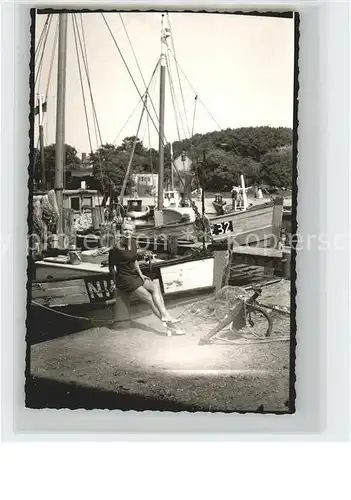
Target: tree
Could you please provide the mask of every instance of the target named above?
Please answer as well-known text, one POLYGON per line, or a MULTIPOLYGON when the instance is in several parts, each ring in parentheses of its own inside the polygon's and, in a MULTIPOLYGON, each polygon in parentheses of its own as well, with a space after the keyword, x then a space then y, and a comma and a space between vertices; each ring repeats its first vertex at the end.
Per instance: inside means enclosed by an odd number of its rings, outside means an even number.
POLYGON ((129 159, 127 153, 119 148, 118 148, 112 144, 105 144, 92 153, 90 157, 93 165, 93 175, 98 184, 99 190, 105 194, 111 189, 120 189, 123 183, 129 159))
MULTIPOLYGON (((55 143, 44 147, 44 155, 46 178, 47 185, 48 189, 52 189, 54 187, 55 175, 55 169, 56 147, 55 143)), ((64 177, 65 181, 70 176, 66 174, 71 170, 80 166, 81 162, 80 158, 77 155, 77 150, 72 146, 65 144, 65 163, 64 167, 65 173, 64 177)), ((41 180, 41 171, 40 154, 39 150, 35 148, 34 153, 34 179, 38 184, 41 180)))
MULTIPOLYGON (((117 196, 121 191, 122 187, 131 155, 133 144, 136 137, 128 137, 123 140, 122 145, 117 147, 112 144, 105 144, 95 151, 91 156, 91 160, 93 164, 93 176, 95 180, 97 189, 107 196, 113 191, 117 196)), ((153 170, 155 173, 157 160, 154 150, 148 150, 143 146, 142 141, 138 140, 132 160, 129 179, 127 185, 127 190, 131 188, 131 184, 132 174, 139 173, 149 173, 153 170)))
POLYGON ((252 185, 260 182, 261 171, 261 167, 260 163, 255 161, 251 158, 242 158, 240 162, 240 170, 242 174, 243 174, 247 184, 252 185))
POLYGON ((261 169, 260 174, 262 181, 270 186, 283 187, 290 188, 292 184, 292 147, 282 147, 267 153, 261 158, 261 169))
POLYGON ((191 155, 193 151, 196 156, 204 150, 208 153, 212 150, 217 149, 222 149, 235 155, 244 158, 250 158, 256 162, 260 161, 261 156, 274 149, 292 144, 292 131, 290 128, 280 127, 276 128, 272 127, 265 126, 261 127, 245 127, 234 129, 228 129, 219 131, 215 131, 204 134, 196 134, 190 139, 185 139, 181 141, 177 141, 172 145, 176 155, 183 149, 187 150, 191 155))
POLYGON ((131 136, 123 139, 122 144, 117 149, 128 153, 132 150, 135 139, 136 141, 135 154, 140 155, 144 155, 146 151, 144 147, 143 143, 140 139, 135 136, 131 136))
POLYGON ((241 158, 236 156, 229 152, 224 151, 220 149, 214 149, 207 154, 204 166, 205 184, 205 188, 208 190, 213 190, 226 191, 230 189, 234 183, 237 183, 241 172, 240 161, 241 163, 241 158))

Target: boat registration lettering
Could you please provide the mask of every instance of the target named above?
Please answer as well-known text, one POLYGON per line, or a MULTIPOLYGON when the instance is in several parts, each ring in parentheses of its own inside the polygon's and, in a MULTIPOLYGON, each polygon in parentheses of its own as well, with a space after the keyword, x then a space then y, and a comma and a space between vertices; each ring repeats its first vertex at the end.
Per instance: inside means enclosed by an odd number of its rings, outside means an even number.
POLYGON ((229 232, 233 232, 233 222, 231 221, 223 221, 225 222, 213 224, 212 231, 215 236, 225 234, 229 232))
POLYGON ((109 282, 104 279, 95 279, 91 278, 85 280, 86 287, 90 301, 95 302, 103 301, 107 299, 111 298, 110 288, 114 281, 109 282))

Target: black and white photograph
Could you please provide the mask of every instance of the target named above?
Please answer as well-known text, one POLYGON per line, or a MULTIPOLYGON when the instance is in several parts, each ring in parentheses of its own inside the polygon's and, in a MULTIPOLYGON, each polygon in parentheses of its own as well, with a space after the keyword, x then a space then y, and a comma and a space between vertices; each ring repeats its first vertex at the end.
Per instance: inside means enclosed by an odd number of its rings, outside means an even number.
POLYGON ((295 304, 296 286, 295 258, 298 134, 298 15, 293 12, 207 12, 32 10, 29 100, 28 233, 28 289, 26 333, 26 408, 142 411, 294 414, 295 410, 295 304))

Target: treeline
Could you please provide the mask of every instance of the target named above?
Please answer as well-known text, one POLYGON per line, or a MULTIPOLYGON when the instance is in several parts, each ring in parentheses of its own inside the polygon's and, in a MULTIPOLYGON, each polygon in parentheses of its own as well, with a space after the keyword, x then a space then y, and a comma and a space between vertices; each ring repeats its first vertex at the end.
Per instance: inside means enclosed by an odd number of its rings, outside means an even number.
MULTIPOLYGON (((291 128, 255 127, 230 129, 203 134, 197 134, 190 139, 173 142, 173 153, 176 158, 183 150, 193 161, 193 166, 198 165, 203 171, 205 190, 229 191, 234 184, 239 182, 240 174, 244 174, 247 184, 259 183, 264 185, 290 188, 292 181, 292 132, 291 128)), ((89 159, 93 174, 85 179, 89 187, 103 192, 111 188, 120 191, 131 154, 135 137, 126 137, 120 146, 105 144, 90 155, 89 159)), ((158 165, 158 153, 154 148, 148 149, 138 138, 132 162, 132 173, 157 173, 158 165)), ((72 189, 79 188, 81 179, 73 178, 71 172, 82 166, 82 159, 78 157, 75 147, 66 145, 65 187, 72 189)), ((55 167, 55 144, 45 147, 45 161, 46 175, 49 186, 53 186, 55 167)), ((165 146, 165 179, 170 180, 171 170, 170 145, 165 146)), ((34 179, 40 182, 40 153, 34 151, 34 179)))

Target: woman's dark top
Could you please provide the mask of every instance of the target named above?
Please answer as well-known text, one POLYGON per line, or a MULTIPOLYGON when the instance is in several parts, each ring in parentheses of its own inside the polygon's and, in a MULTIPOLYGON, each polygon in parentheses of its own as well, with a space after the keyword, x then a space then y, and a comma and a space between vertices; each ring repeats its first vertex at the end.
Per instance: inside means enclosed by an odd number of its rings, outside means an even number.
POLYGON ((134 266, 137 256, 137 247, 135 239, 128 240, 128 239, 122 238, 109 252, 109 268, 116 271, 116 285, 118 289, 127 293, 132 293, 138 288, 143 285, 143 281, 137 272, 134 266), (130 246, 128 249, 128 242, 130 246))

